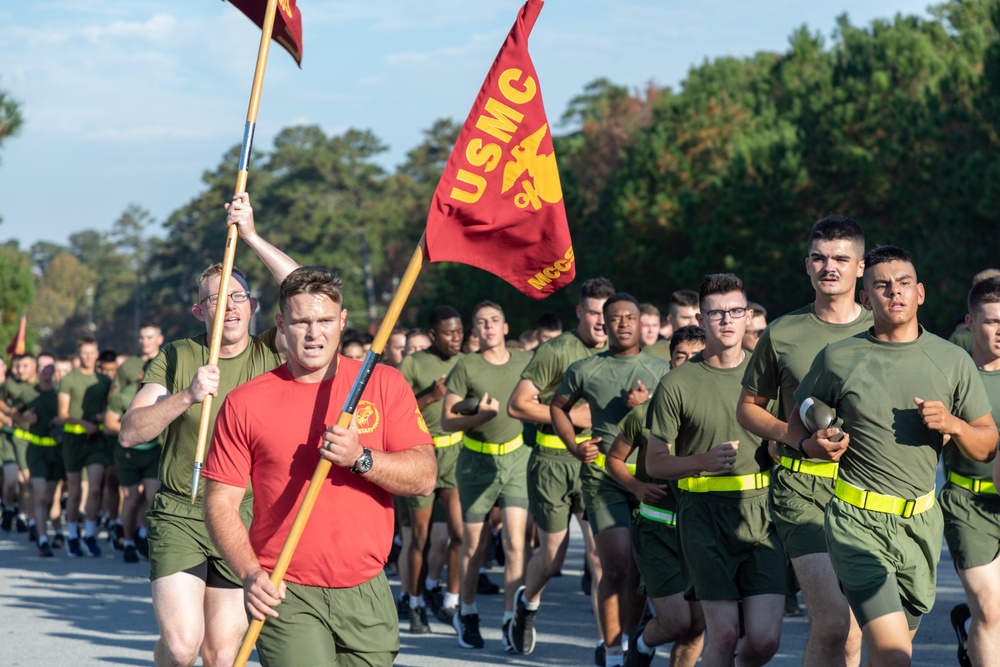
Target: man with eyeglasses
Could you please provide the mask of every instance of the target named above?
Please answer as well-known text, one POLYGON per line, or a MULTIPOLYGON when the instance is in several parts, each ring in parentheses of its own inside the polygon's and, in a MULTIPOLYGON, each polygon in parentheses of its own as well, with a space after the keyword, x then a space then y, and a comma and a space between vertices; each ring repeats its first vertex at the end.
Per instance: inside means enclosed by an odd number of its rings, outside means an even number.
POLYGON ((771 520, 767 492, 770 462, 763 442, 736 421, 736 405, 749 357, 740 344, 752 311, 748 309, 744 284, 736 275, 725 273, 706 276, 700 288, 700 310, 698 319, 706 334, 706 349, 659 381, 648 410, 649 437, 646 454, 646 472, 655 478, 678 480, 676 524, 680 541, 687 599, 701 601, 707 631, 702 661, 705 665, 732 665, 740 633, 739 600, 743 604, 745 636, 739 643, 736 662, 741 665, 763 665, 775 655, 779 644, 788 575, 786 557, 771 520))
POLYGON ((790 411, 795 402, 793 394, 819 351, 826 345, 868 330, 872 323, 872 314, 855 301, 856 285, 864 270, 864 233, 856 221, 842 216, 829 216, 814 223, 809 236, 805 269, 816 294, 813 303, 776 319, 765 330, 755 348, 743 384, 736 415, 742 425, 750 431, 777 444, 770 493, 771 508, 778 533, 793 566, 809 613, 810 631, 803 664, 858 666, 861 656, 861 633, 834 574, 824 533, 824 511, 833 494, 837 463, 808 461, 799 452, 787 434, 790 411), (772 400, 778 400, 777 416, 767 409, 772 400))
POLYGON ((603 311, 609 346, 607 351, 569 365, 550 406, 553 427, 571 453, 582 462, 581 475, 584 503, 595 540, 602 571, 598 589, 598 606, 605 642, 605 666, 623 665, 622 635, 640 622, 644 605, 637 595, 639 574, 632 555, 629 530, 634 513, 638 510, 639 500, 606 471, 606 457, 618 433, 617 424, 634 408, 647 401, 650 388, 670 371, 669 363, 641 352, 640 307, 636 299, 625 293, 616 293, 606 300, 603 311), (594 437, 578 444, 570 411, 581 399, 589 405, 594 437))
MULTIPOLYGON (((152 599, 161 636, 154 649, 155 665, 193 665, 201 652, 204 666, 232 665, 248 623, 243 608, 242 583, 220 556, 205 531, 202 500, 204 483, 199 486, 196 503, 191 504, 191 480, 203 399, 213 394, 212 424, 228 392, 243 383, 280 365, 283 340, 273 328, 256 337, 249 334, 250 319, 257 307, 244 274, 234 267, 227 296, 219 298, 223 266, 216 264, 207 268, 198 279, 198 302, 192 306, 192 314, 205 325, 205 334, 164 345, 147 370, 141 387, 122 418, 119 438, 123 447, 130 448, 156 440, 162 433, 163 451, 158 474, 162 485, 147 514, 152 599), (210 337, 216 315, 225 318, 218 365, 208 364, 210 337)), ((241 237, 255 252, 279 283, 299 265, 256 233, 248 194, 239 192, 227 206, 227 224, 238 225, 241 237)), ((245 523, 249 525, 253 496, 249 490, 240 507, 245 523)))

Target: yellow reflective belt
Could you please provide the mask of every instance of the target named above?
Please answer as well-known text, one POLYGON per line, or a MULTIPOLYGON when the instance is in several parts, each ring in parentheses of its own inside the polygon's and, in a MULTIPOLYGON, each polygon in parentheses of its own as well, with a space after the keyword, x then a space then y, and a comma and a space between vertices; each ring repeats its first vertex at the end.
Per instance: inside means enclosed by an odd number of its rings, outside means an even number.
POLYGON ((934 490, 915 499, 906 499, 872 492, 854 486, 838 478, 835 487, 835 496, 845 502, 861 509, 896 515, 907 518, 928 510, 934 505, 934 490))
MULTIPOLYGON (((602 453, 599 452, 596 459, 593 463, 599 468, 606 469, 606 456, 602 453)), ((626 467, 628 468, 630 474, 634 476, 636 472, 636 464, 632 464, 626 463, 626 467)))
POLYGON ((793 458, 785 456, 781 456, 779 464, 783 467, 794 472, 826 478, 836 479, 839 467, 838 463, 834 462, 814 462, 799 458, 793 458))
POLYGON ((460 431, 441 436, 434 436, 433 441, 436 448, 444 448, 452 446, 462 441, 463 437, 463 432, 460 431))
POLYGON ((76 424, 64 424, 63 427, 64 432, 72 434, 86 434, 86 429, 82 425, 76 424))
MULTIPOLYGON (((558 435, 551 434, 537 433, 536 436, 536 443, 537 445, 551 449, 566 449, 566 445, 558 435)), ((576 436, 575 440, 577 445, 590 439, 590 436, 576 436)))
POLYGON ((671 511, 662 509, 642 503, 640 503, 639 514, 649 520, 665 524, 671 526, 676 526, 676 514, 671 511))
POLYGON ((497 456, 501 456, 511 452, 522 446, 523 442, 523 438, 520 434, 508 442, 498 444, 482 442, 471 438, 467 435, 463 437, 463 443, 466 448, 479 453, 497 456))
POLYGON ((755 490, 768 487, 770 482, 770 472, 734 476, 689 477, 678 480, 678 487, 683 490, 699 493, 710 492, 755 490))
POLYGON ((47 447, 55 446, 57 444, 54 438, 47 436, 40 436, 21 429, 13 429, 13 436, 35 445, 47 447))
POLYGON ((966 477, 953 472, 949 472, 948 477, 948 482, 977 494, 983 494, 998 495, 996 487, 992 481, 966 477))

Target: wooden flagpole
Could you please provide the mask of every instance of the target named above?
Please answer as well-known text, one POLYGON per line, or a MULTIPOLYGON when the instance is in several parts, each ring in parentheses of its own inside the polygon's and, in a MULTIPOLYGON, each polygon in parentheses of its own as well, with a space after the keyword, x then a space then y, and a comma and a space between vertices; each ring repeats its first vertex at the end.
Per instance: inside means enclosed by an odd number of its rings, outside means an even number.
MULTIPOLYGON (((260 43, 245 126, 234 194, 246 191, 250 156, 264 78, 277 8, 277 0, 268 0, 265 12, 260 43)), ((239 233, 237 225, 231 225, 228 232, 216 310, 211 337, 208 364, 218 364, 229 291, 239 233)), ((206 452, 213 397, 210 393, 204 397, 198 433, 198 438, 192 475, 191 502, 195 502, 206 452)))
MULTIPOLYGON (((352 388, 336 424, 344 428, 349 428, 355 410, 375 366, 394 328, 422 266, 424 251, 424 236, 420 240, 405 271, 352 388)), ((321 457, 314 472, 305 495, 294 520, 270 578, 271 583, 276 587, 280 586, 319 494, 332 467, 331 462, 321 457)), ((250 624, 233 667, 245 667, 265 621, 253 619, 250 624)))

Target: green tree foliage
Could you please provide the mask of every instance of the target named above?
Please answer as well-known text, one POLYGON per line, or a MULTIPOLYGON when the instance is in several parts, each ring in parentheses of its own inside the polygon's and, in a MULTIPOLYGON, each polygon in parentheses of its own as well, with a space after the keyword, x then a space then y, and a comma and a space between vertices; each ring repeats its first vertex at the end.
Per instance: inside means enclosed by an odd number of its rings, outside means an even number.
MULTIPOLYGON (((25 314, 34 297, 34 283, 29 256, 15 247, 3 246, 0 250, 0 350, 5 350, 16 334, 20 324, 21 316, 25 314)), ((29 334, 27 338, 28 345, 32 344, 33 335, 29 334)))

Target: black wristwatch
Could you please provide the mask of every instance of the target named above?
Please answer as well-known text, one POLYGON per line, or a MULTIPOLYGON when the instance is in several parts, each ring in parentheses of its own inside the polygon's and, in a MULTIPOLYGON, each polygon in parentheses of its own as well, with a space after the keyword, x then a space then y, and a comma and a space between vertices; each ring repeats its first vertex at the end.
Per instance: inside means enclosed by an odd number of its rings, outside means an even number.
POLYGON ((355 474, 363 475, 371 470, 373 463, 371 452, 368 448, 363 448, 363 454, 350 469, 355 474))

